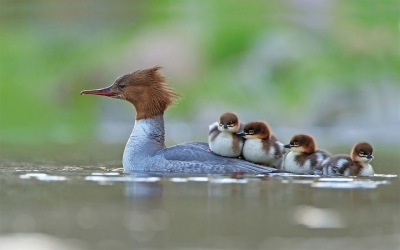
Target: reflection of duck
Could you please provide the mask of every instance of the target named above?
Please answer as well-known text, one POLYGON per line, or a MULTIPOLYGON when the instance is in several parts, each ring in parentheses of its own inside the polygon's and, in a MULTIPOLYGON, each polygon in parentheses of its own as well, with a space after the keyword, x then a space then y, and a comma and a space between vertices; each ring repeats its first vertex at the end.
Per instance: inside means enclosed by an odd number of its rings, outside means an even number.
POLYGON ((133 199, 145 199, 157 197, 162 197, 163 195, 163 185, 158 181, 148 181, 152 178, 158 178, 154 176, 140 175, 135 175, 136 178, 140 178, 143 180, 139 181, 132 181, 126 182, 125 189, 125 196, 129 197, 133 199), (147 178, 148 180, 145 179, 147 178))
POLYGON ((244 158, 249 161, 256 163, 265 165, 272 166, 278 169, 281 169, 285 152, 284 145, 272 134, 268 124, 263 121, 254 121, 247 123, 244 127, 244 131, 243 135, 246 140, 244 144, 242 153, 244 158))
POLYGON ((133 104, 136 110, 136 120, 135 125, 125 148, 123 156, 123 166, 125 172, 146 171, 176 172, 193 173, 216 173, 239 172, 270 172, 276 170, 271 168, 266 168, 235 158, 225 158, 214 154, 208 150, 208 143, 195 142, 180 144, 166 149, 164 141, 165 134, 164 129, 164 120, 163 116, 164 112, 179 96, 166 84, 165 79, 159 72, 160 67, 154 67, 149 69, 134 71, 136 72, 126 74, 120 77, 109 87, 101 89, 81 91, 81 94, 89 94, 105 96, 125 100, 133 104))
POLYGON ((323 175, 333 175, 356 176, 367 176, 374 175, 373 167, 369 164, 373 157, 373 148, 369 143, 365 142, 361 142, 354 145, 350 155, 337 155, 330 157, 323 161, 321 165, 322 169, 323 175))
POLYGON ((303 134, 297 134, 292 137, 289 144, 285 144, 285 148, 289 148, 291 150, 286 156, 283 169, 290 172, 298 174, 314 174, 315 168, 319 166, 330 154, 322 150, 316 149, 316 144, 315 140, 311 135, 303 134))
POLYGON ((243 137, 237 134, 242 126, 237 115, 234 113, 230 113, 228 112, 221 115, 219 122, 212 123, 209 127, 209 146, 212 151, 217 154, 222 156, 229 157, 239 157, 241 154, 244 141, 243 137))

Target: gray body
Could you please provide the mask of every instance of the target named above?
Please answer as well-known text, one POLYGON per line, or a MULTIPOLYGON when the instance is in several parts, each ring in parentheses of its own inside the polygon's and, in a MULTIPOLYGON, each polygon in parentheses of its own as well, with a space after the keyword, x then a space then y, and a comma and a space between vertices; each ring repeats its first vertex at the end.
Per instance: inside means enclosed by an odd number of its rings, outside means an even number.
POLYGON ((242 172, 251 173, 262 173, 275 172, 277 169, 260 166, 240 159, 221 157, 209 151, 208 143, 202 142, 197 142, 185 143, 166 148, 164 142, 165 133, 163 115, 159 115, 153 118, 137 120, 124 151, 123 158, 123 162, 124 172, 146 172, 150 171, 159 172, 188 173, 201 173, 205 174, 222 173, 242 172))

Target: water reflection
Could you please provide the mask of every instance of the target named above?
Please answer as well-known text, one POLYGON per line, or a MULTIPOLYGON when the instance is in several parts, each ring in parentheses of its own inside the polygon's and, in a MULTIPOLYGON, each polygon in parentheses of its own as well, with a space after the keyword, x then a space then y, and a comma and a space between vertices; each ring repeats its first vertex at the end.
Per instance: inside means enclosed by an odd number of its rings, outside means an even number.
POLYGON ((311 206, 304 205, 296 206, 291 214, 293 218, 291 218, 293 223, 303 225, 309 228, 343 228, 347 226, 342 216, 337 210, 333 209, 323 208, 319 208, 311 206))
POLYGON ((163 193, 163 185, 159 182, 159 178, 155 182, 153 178, 151 181, 144 179, 142 179, 146 181, 142 182, 138 181, 131 182, 127 182, 125 188, 125 193, 126 197, 128 197, 132 199, 144 199, 152 197, 153 198, 158 197, 162 197, 163 193))
POLYGON ((287 248, 297 248, 297 243, 301 246, 310 246, 310 240, 337 242, 331 237, 346 238, 352 243, 356 238, 368 238, 377 234, 392 242, 381 241, 382 245, 393 246, 391 235, 399 234, 399 178, 393 175, 358 178, 329 178, 317 176, 279 175, 245 175, 241 176, 221 175, 202 175, 192 176, 172 174, 125 174, 117 172, 79 172, 75 171, 19 171, 12 174, 0 175, 1 222, 1 235, 9 237, 21 233, 39 233, 50 241, 57 239, 71 239, 79 242, 77 249, 131 249, 133 245, 137 248, 167 248, 172 249, 189 247, 227 249, 264 249, 268 244, 279 246, 278 242, 297 237, 298 241, 291 241, 287 248))
POLYGON ((79 226, 84 229, 92 229, 96 227, 99 223, 99 216, 96 210, 91 208, 92 207, 83 207, 81 208, 80 208, 76 216, 76 220, 79 226))
POLYGON ((0 249, 14 249, 45 250, 55 250, 53 249, 62 250, 72 250, 70 249, 79 250, 88 249, 88 246, 83 241, 75 239, 63 239, 55 237, 50 235, 38 233, 17 233, 13 234, 5 235, 0 236, 0 249))
POLYGON ((66 176, 63 176, 49 175, 45 173, 25 173, 27 174, 20 175, 20 179, 29 179, 34 178, 41 181, 63 181, 67 180, 66 176))

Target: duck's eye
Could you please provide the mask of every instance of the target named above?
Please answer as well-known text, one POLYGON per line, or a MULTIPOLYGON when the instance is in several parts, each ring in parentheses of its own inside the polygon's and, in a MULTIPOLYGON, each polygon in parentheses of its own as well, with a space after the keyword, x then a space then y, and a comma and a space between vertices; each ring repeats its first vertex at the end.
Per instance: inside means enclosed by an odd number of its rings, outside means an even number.
POLYGON ((297 141, 292 144, 295 146, 299 146, 299 141, 298 143, 297 141))
POLYGON ((122 88, 126 87, 125 83, 121 83, 117 86, 122 89, 122 88))
POLYGON ((248 134, 254 134, 254 130, 250 130, 249 129, 248 134))
POLYGON ((229 127, 233 127, 234 125, 234 123, 232 122, 227 125, 229 127))
POLYGON ((364 152, 362 151, 360 151, 359 154, 359 156, 365 156, 364 152))

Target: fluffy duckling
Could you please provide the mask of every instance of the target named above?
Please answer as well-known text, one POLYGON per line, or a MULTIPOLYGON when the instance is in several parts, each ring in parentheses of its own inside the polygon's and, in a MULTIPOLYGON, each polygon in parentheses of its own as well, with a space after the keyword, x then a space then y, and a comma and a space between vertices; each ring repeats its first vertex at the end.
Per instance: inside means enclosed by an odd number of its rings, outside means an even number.
POLYGON ((370 161, 374 158, 372 154, 373 152, 373 147, 369 143, 365 142, 361 142, 354 145, 351 151, 350 155, 336 155, 328 158, 322 162, 321 166, 323 175, 332 175, 355 176, 369 176, 374 175, 374 168, 370 165, 370 161))
POLYGON ((311 135, 305 134, 297 134, 292 137, 289 144, 286 144, 284 147, 291 150, 287 155, 285 159, 284 164, 283 170, 294 173, 299 174, 314 174, 315 169, 327 158, 331 155, 323 150, 316 149, 316 144, 315 140, 311 135))
POLYGON ((209 126, 209 133, 208 140, 211 151, 219 155, 227 157, 240 157, 242 150, 244 141, 243 137, 237 134, 240 130, 241 126, 243 129, 243 124, 240 123, 238 116, 234 113, 226 112, 221 115, 219 121, 214 123, 209 126))
POLYGON ((241 133, 244 137, 246 139, 243 147, 242 154, 245 160, 255 163, 274 167, 278 169, 282 169, 283 160, 285 151, 284 146, 271 132, 269 125, 263 121, 253 121, 245 124, 243 133, 241 133))

